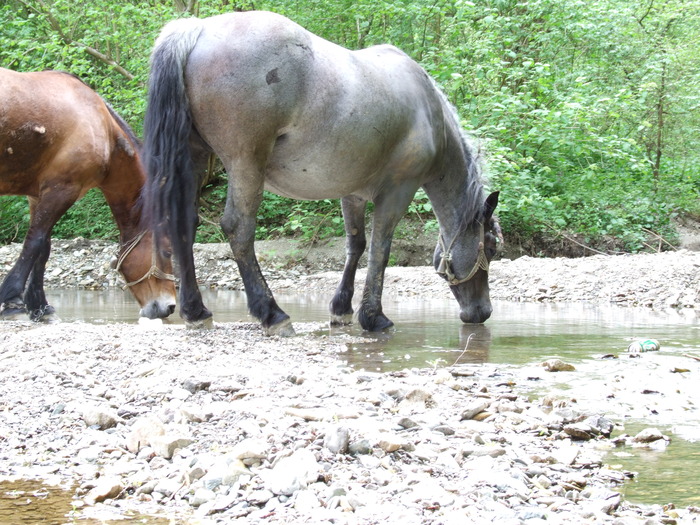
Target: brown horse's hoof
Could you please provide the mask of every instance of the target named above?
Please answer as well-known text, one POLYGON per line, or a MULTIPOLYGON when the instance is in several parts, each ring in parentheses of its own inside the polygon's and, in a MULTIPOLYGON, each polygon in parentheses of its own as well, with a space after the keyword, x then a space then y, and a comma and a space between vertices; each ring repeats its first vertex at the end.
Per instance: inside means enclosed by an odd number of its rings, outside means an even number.
POLYGON ((354 321, 354 317, 352 313, 348 314, 338 315, 331 314, 330 324, 333 326, 340 326, 351 325, 354 321))
POLYGON ((30 321, 30 318, 26 311, 20 310, 5 310, 0 313, 0 321, 30 321))
POLYGON ((263 328, 265 335, 269 336, 292 337, 296 335, 294 328, 290 319, 286 319, 281 322, 267 328, 263 328))
POLYGON ((186 321, 185 325, 187 329, 200 330, 209 330, 214 329, 213 317, 209 317, 202 320, 194 321, 186 321))

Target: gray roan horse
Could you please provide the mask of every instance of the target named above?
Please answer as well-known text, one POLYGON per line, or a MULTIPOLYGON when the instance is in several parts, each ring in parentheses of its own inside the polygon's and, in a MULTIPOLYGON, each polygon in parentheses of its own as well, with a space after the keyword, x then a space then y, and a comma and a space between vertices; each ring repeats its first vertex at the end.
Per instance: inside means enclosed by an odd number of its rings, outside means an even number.
POLYGON ((366 246, 364 215, 367 201, 375 203, 366 281, 358 315, 362 328, 376 332, 394 324, 383 314, 381 300, 384 276, 394 230, 420 186, 426 190, 441 228, 434 259, 436 269, 447 281, 460 306, 460 319, 466 323, 482 323, 491 313, 487 268, 496 251, 499 228, 492 215, 499 199, 496 192, 485 198, 474 151, 460 130, 454 111, 426 72, 403 52, 386 45, 351 52, 314 35, 288 19, 270 12, 246 12, 172 22, 163 29, 152 52, 144 150, 154 222, 166 222, 181 272, 180 313, 190 327, 211 325, 211 314, 204 305, 196 281, 192 247, 197 221, 196 203, 202 163, 212 151, 223 161, 229 177, 225 210, 221 221, 243 280, 251 314, 258 318, 268 334, 290 335, 294 333, 289 317, 277 304, 261 272, 254 250, 256 216, 265 188, 279 195, 306 200, 341 198, 346 235, 346 261, 342 279, 329 306, 333 323, 350 322, 353 313, 352 300, 357 263, 366 246))

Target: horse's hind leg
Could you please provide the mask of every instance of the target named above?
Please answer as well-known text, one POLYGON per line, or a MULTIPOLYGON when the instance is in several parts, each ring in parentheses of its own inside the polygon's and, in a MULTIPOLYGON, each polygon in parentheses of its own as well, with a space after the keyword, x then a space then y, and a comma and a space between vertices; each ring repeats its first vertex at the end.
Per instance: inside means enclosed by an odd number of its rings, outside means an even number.
POLYGON ((26 314, 26 308, 22 297, 22 293, 29 273, 27 269, 31 268, 31 263, 25 258, 30 255, 27 250, 23 247, 22 254, 13 267, 8 273, 0 286, 0 318, 7 319, 13 319, 26 314))
POLYGON ((346 236, 346 259, 343 274, 334 296, 330 303, 331 324, 351 324, 353 310, 352 305, 355 277, 359 261, 366 248, 365 221, 364 215, 367 200, 352 195, 342 198, 341 203, 346 236))
POLYGON ((50 252, 50 235, 55 224, 59 219, 77 199, 79 192, 79 188, 68 188, 57 185, 50 194, 43 195, 41 199, 29 198, 31 219, 29 230, 25 238, 19 258, 0 286, 0 317, 10 317, 21 312, 27 312, 31 315, 34 312, 49 310, 43 288, 43 280, 44 268, 50 252), (26 294, 25 287, 31 273, 32 277, 26 294), (28 299, 29 303, 25 304, 28 299))
POLYGON ((46 264, 49 257, 51 245, 49 237, 47 238, 39 253, 31 271, 24 295, 24 300, 26 308, 31 320, 52 323, 60 320, 56 315, 54 307, 48 304, 44 290, 44 276, 46 264))
POLYGON ((261 321, 262 327, 267 335, 293 336, 295 333, 289 317, 277 304, 262 274, 254 249, 254 244, 257 210, 262 200, 263 190, 263 181, 256 168, 240 163, 233 167, 227 163, 229 178, 228 193, 224 213, 220 224, 227 236, 244 285, 250 313, 261 321))

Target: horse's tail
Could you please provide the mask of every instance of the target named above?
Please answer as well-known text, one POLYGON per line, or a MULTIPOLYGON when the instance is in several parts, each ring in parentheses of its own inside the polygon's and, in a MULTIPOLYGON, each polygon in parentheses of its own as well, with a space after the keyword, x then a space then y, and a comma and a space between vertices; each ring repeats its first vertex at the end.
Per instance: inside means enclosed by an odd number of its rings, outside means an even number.
POLYGON ((201 21, 197 19, 183 19, 172 22, 165 27, 156 42, 151 57, 148 100, 144 126, 144 141, 143 160, 147 172, 146 203, 152 227, 157 231, 165 227, 169 234, 176 256, 193 243, 194 239, 197 212, 196 203, 197 190, 189 141, 193 125, 189 102, 185 89, 184 70, 189 55, 196 43, 202 28, 201 21))

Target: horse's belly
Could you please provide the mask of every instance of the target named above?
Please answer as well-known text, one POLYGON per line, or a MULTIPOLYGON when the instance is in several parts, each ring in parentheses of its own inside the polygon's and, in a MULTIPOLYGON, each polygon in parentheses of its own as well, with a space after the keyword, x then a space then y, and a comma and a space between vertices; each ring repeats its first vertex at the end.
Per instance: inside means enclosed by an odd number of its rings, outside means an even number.
POLYGON ((340 198, 353 193, 369 199, 371 193, 361 179, 350 176, 343 176, 337 172, 331 172, 316 165, 305 164, 304 167, 282 166, 269 169, 266 175, 265 184, 266 189, 278 195, 300 200, 316 200, 340 198))

